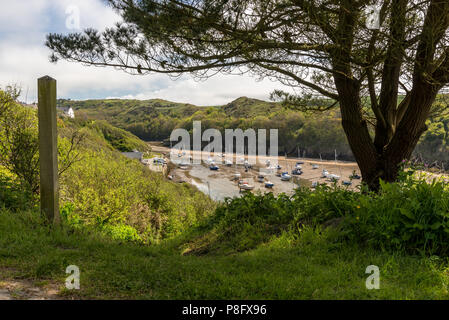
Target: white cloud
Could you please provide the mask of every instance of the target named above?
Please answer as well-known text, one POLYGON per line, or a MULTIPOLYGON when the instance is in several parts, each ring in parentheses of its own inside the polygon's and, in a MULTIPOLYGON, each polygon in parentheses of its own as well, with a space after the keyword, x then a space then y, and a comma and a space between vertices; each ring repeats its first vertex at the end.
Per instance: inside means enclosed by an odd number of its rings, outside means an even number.
POLYGON ((143 99, 160 98, 177 102, 185 102, 201 105, 214 105, 223 104, 241 96, 268 99, 269 93, 275 89, 283 88, 280 84, 266 80, 258 82, 248 76, 233 76, 217 75, 204 82, 196 82, 187 75, 176 81, 171 80, 168 76, 159 74, 144 76, 132 76, 112 68, 103 68, 87 67, 79 64, 62 61, 55 65, 49 62, 49 50, 44 46, 45 36, 48 32, 71 32, 65 28, 66 8, 72 5, 79 6, 81 28, 92 27, 101 29, 112 25, 121 18, 112 9, 105 6, 101 0, 22 0, 18 1, 0 0, 0 63, 0 86, 16 83, 23 88, 22 98, 31 102, 36 100, 37 78, 48 74, 58 80, 58 97, 77 99, 114 97, 143 99))

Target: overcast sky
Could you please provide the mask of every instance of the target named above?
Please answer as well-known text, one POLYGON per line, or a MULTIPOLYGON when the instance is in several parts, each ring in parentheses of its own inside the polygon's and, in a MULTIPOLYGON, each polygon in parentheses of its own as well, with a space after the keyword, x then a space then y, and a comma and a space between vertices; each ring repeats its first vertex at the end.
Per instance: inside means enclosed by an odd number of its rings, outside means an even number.
POLYGON ((65 33, 79 31, 67 28, 73 25, 74 6, 79 11, 80 29, 91 27, 101 30, 112 25, 121 18, 101 0, 0 0, 0 71, 0 87, 16 83, 23 89, 22 100, 26 98, 28 103, 36 101, 36 84, 39 77, 48 75, 58 80, 58 97, 76 99, 125 98, 147 99, 160 98, 177 102, 187 102, 199 105, 215 105, 227 103, 241 96, 245 96, 267 100, 274 89, 285 89, 280 84, 268 80, 258 81, 248 76, 217 75, 204 82, 196 82, 187 75, 175 82, 165 75, 155 74, 144 76, 132 76, 121 71, 110 68, 87 67, 79 64, 61 61, 56 64, 49 63, 50 50, 44 46, 46 34, 50 32, 65 33))

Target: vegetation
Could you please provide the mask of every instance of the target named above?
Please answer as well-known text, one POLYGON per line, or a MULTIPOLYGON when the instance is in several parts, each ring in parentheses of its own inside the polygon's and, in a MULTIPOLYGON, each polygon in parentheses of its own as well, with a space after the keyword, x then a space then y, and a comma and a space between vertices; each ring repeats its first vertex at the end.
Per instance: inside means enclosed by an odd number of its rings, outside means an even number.
POLYGON ((0 270, 7 268, 1 278, 21 277, 34 280, 37 285, 54 283, 61 289, 60 294, 68 298, 199 299, 449 299, 447 288, 449 281, 447 270, 449 265, 446 256, 424 255, 438 249, 443 254, 447 236, 443 228, 432 228, 433 221, 446 221, 447 211, 428 211, 442 207, 436 201, 447 198, 448 190, 435 185, 414 187, 405 185, 390 185, 374 198, 347 190, 320 188, 314 193, 302 189, 293 197, 248 194, 242 198, 230 200, 199 224, 176 236, 151 246, 140 246, 132 243, 132 237, 117 240, 93 230, 64 224, 62 228, 49 228, 35 211, 25 210, 19 214, 0 208, 0 270), (73 263, 81 268, 81 290, 70 291, 64 288, 65 267, 73 263), (380 268, 380 290, 367 290, 365 268, 374 264, 380 268), (404 189, 408 201, 413 202, 402 213, 398 209, 406 200, 396 195, 399 189, 404 189), (419 215, 424 208, 424 214, 412 221, 424 227, 412 226, 407 222, 410 214, 419 215), (431 199, 421 204, 415 200, 431 195, 431 199), (410 231, 412 236, 406 240, 403 236, 410 231), (345 218, 336 222, 332 217, 345 218), (427 216, 431 219, 420 219, 427 216))
MULTIPOLYGON (((330 159, 334 159, 334 153, 336 149, 340 160, 355 160, 341 125, 341 117, 339 112, 333 111, 324 111, 318 114, 286 108, 281 104, 243 97, 223 106, 202 107, 159 100, 140 101, 136 100, 89 100, 85 101, 59 100, 57 104, 67 107, 72 107, 76 110, 77 118, 86 119, 106 120, 113 125, 131 132, 140 138, 147 141, 161 141, 169 138, 173 129, 178 128, 192 129, 192 121, 201 119, 203 129, 214 128, 219 129, 223 135, 226 128, 257 129, 279 128, 279 150, 280 154, 298 155, 298 147, 302 156, 330 159)), ((414 157, 430 165, 438 163, 438 167, 449 168, 449 114, 433 115, 427 122, 428 129, 421 138, 414 153, 414 157)), ((445 105, 447 97, 442 95, 435 104, 434 109, 445 105)))
POLYGON ((326 2, 310 0, 262 1, 174 1, 143 0, 136 3, 124 0, 109 0, 110 5, 124 18, 122 23, 101 33, 93 29, 67 35, 49 34, 46 43, 53 53, 51 61, 55 62, 61 59, 97 66, 113 66, 135 74, 157 72, 177 76, 184 73, 191 73, 202 79, 217 73, 249 72, 260 78, 268 77, 298 90, 299 96, 277 91, 272 94, 293 106, 323 110, 339 106, 343 128, 364 180, 372 190, 379 190, 381 180, 391 182, 397 180, 398 166, 403 159, 409 159, 426 127, 425 123, 433 111, 432 106, 439 91, 449 84, 449 2, 444 0, 395 0, 381 2, 373 15, 372 0, 326 2), (316 97, 332 99, 332 104, 308 105, 307 101, 316 97), (398 99, 400 92, 405 92, 405 99, 398 99))
MULTIPOLYGON (((50 226, 38 210, 35 194, 25 188, 20 175, 2 165, 0 173, 0 282, 18 278, 33 280, 36 286, 55 284, 64 298, 205 299, 447 299, 449 281, 447 244, 449 236, 449 184, 443 180, 429 183, 419 177, 419 171, 403 170, 398 183, 382 183, 379 193, 352 191, 334 187, 319 186, 315 191, 300 189, 292 196, 254 195, 250 193, 218 205, 191 186, 172 183, 159 174, 153 173, 136 161, 125 158, 113 147, 138 141, 133 137, 100 121, 60 119, 58 124, 60 153, 67 156, 60 161, 61 208, 62 226, 50 226), (81 290, 70 291, 64 288, 65 267, 75 264, 81 268, 81 290), (366 267, 375 264, 381 271, 380 290, 366 290, 366 267)), ((24 108, 9 100, 9 112, 21 114, 24 108)), ((0 142, 14 148, 14 140, 6 142, 1 134, 0 142)), ((22 118, 14 117, 17 127, 23 127, 22 118)), ((25 120, 35 117, 35 111, 28 109, 29 115, 25 120)))
MULTIPOLYGON (((214 207, 213 201, 189 185, 179 185, 165 180, 163 176, 151 172, 139 162, 125 158, 116 150, 149 149, 145 143, 126 131, 113 127, 103 121, 82 121, 67 119, 59 119, 58 124, 59 133, 58 146, 59 154, 60 190, 62 214, 66 224, 74 228, 93 229, 109 235, 117 239, 124 239, 149 244, 180 233, 194 224, 214 207)), ((33 158, 38 164, 37 123, 35 110, 24 107, 9 99, 7 113, 2 113, 0 123, 8 122, 12 125, 3 127, 0 133, 0 145, 3 151, 0 164, 0 205, 15 211, 36 206, 39 189, 38 173, 39 168, 34 168, 32 178, 33 188, 29 187, 28 181, 23 178, 28 172, 27 159, 33 158), (17 140, 8 139, 8 128, 27 129, 21 138, 17 140), (25 148, 22 142, 26 140, 30 147, 25 148), (12 166, 16 163, 23 164, 22 166, 12 166)))

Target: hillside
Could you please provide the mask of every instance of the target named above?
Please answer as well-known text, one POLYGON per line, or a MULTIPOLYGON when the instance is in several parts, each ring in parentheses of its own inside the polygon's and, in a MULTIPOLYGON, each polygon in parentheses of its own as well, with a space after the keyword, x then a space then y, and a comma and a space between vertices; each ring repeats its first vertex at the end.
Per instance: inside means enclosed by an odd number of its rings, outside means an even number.
MULTIPOLYGON (((217 204, 190 185, 173 183, 134 160, 126 159, 117 148, 146 144, 137 138, 100 120, 58 119, 59 169, 65 168, 59 176, 61 225, 50 227, 39 211, 39 194, 24 176, 38 159, 36 110, 16 105, 10 98, 4 99, 0 90, 0 281, 0 298, 21 299, 48 297, 74 299, 401 299, 448 299, 448 226, 449 186, 444 180, 430 184, 404 173, 396 184, 383 184, 380 193, 359 192, 337 187, 319 186, 313 190, 299 187, 293 196, 249 193, 217 204), (77 265, 82 273, 80 290, 65 289, 66 269, 68 265, 77 265), (366 267, 373 264, 381 270, 381 290, 366 290, 366 267), (18 139, 9 139, 12 132, 18 139), (11 166, 18 162, 26 165, 11 166)), ((204 115, 210 115, 209 122, 221 110, 206 107, 204 115)))
POLYGON ((58 106, 73 107, 79 119, 90 119, 105 120, 115 126, 131 132, 143 140, 152 141, 167 139, 175 128, 184 128, 191 131, 193 120, 202 120, 202 129, 215 128, 224 133, 225 128, 258 129, 279 129, 279 150, 282 154, 287 153, 297 155, 299 146, 302 155, 306 154, 310 157, 320 157, 333 159, 335 150, 338 150, 339 159, 352 160, 352 155, 340 125, 340 120, 337 112, 326 112, 319 116, 306 114, 296 111, 283 108, 280 103, 268 102, 246 97, 242 97, 222 106, 215 106, 203 107, 160 100, 148 100, 144 101, 130 100, 92 100, 84 101, 58 100, 58 106))
MULTIPOLYGON (((320 113, 306 114, 302 112, 284 108, 280 103, 270 102, 245 97, 241 97, 223 106, 216 106, 202 107, 189 104, 177 103, 158 99, 148 100, 89 100, 85 101, 59 100, 58 105, 63 106, 70 106, 75 109, 78 118, 104 120, 115 126, 131 132, 141 139, 148 141, 166 140, 175 128, 192 129, 192 121, 201 119, 203 129, 216 128, 223 132, 227 128, 279 129, 279 152, 297 156, 299 148, 301 155, 326 159, 333 159, 336 149, 339 160, 354 160, 341 125, 338 110, 320 113)), ((429 163, 444 162, 445 168, 449 168, 449 114, 441 116, 435 115, 428 120, 429 130, 424 133, 415 151, 414 155, 429 163)), ((435 105, 446 103, 446 100, 440 98, 435 105)))

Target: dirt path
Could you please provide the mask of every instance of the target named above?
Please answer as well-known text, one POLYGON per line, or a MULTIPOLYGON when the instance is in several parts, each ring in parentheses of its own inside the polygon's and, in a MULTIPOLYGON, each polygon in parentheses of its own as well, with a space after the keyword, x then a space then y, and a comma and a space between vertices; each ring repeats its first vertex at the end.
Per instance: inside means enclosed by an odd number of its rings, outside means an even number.
POLYGON ((57 300, 62 298, 58 294, 59 290, 57 285, 43 281, 39 282, 23 279, 11 279, 12 269, 0 268, 0 300, 57 300))

